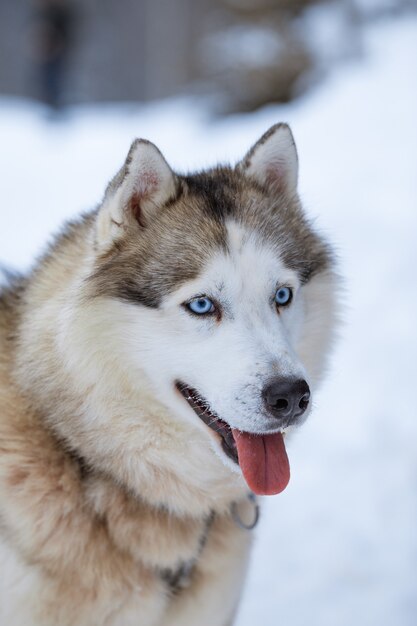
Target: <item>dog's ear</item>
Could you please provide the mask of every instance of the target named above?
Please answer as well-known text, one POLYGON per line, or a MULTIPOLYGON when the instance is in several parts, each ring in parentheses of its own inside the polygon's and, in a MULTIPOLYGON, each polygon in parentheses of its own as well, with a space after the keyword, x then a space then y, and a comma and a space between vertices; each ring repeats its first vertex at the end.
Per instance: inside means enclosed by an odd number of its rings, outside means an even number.
POLYGON ((241 162, 237 164, 237 169, 258 182, 263 186, 270 185, 293 194, 296 190, 298 177, 298 157, 292 132, 287 124, 280 123, 271 127, 249 151, 241 162))
POLYGON ((130 229, 144 229, 156 212, 175 196, 177 189, 177 178, 161 153, 153 143, 142 139, 136 139, 131 146, 124 165, 107 187, 103 203, 98 216, 97 240, 100 247, 105 248, 122 237, 130 229))

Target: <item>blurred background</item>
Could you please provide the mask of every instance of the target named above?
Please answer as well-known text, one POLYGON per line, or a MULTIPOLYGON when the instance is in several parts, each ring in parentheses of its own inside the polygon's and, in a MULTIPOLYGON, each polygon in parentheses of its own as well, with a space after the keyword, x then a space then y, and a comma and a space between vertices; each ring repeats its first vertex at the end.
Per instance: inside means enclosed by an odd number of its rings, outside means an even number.
POLYGON ((287 102, 301 95, 320 81, 340 62, 359 57, 362 52, 364 27, 370 22, 415 8, 415 0, 81 0, 0 0, 0 89, 4 93, 41 99, 54 106, 84 102, 113 101, 147 101, 183 93, 215 94, 223 106, 230 110, 251 110, 270 102, 287 102))
POLYGON ((236 626, 414 626, 417 622, 417 416, 415 407, 417 338, 415 269, 417 265, 417 1, 407 0, 0 0, 0 264, 26 271, 62 221, 98 204, 108 181, 122 163, 134 136, 154 140, 173 167, 183 172, 222 161, 236 162, 270 125, 282 120, 291 123, 300 155, 300 193, 307 211, 317 226, 336 245, 344 290, 342 312, 343 324, 325 384, 315 398, 315 412, 288 445, 293 477, 285 493, 265 500, 250 571, 236 626))

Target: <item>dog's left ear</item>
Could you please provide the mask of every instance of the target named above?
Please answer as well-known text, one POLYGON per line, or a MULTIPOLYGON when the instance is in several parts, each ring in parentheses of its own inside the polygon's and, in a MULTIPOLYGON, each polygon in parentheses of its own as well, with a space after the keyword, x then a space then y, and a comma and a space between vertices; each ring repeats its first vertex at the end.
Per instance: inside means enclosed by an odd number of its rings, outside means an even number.
POLYGON ((139 232, 145 228, 153 218, 156 212, 162 208, 177 192, 177 179, 167 162, 157 147, 151 142, 141 139, 136 139, 132 144, 123 166, 110 183, 107 188, 103 202, 98 214, 97 231, 97 243, 102 250, 108 248, 116 241, 122 238, 125 233, 133 230, 139 232))
POLYGON ((237 164, 237 169, 258 182, 262 185, 270 185, 287 192, 294 193, 297 187, 298 173, 298 157, 293 136, 288 124, 280 123, 271 127, 249 151, 241 162, 237 164))

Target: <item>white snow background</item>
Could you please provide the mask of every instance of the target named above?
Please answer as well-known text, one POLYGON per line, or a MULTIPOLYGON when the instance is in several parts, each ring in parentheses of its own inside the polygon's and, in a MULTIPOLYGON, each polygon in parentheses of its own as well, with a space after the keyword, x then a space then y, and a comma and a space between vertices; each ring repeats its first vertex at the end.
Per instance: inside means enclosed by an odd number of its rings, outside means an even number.
POLYGON ((344 325, 326 382, 315 400, 315 412, 288 445, 293 477, 285 493, 265 500, 248 582, 236 626, 411 626, 417 623, 417 430, 416 397, 417 298, 416 294, 417 176, 417 19, 411 17, 372 26, 365 39, 365 58, 346 65, 309 96, 288 106, 271 106, 253 114, 212 121, 201 102, 184 98, 146 105, 74 107, 61 121, 50 121, 41 105, 0 98, 0 261, 18 269, 28 268, 48 237, 67 218, 98 203, 107 182, 120 165, 134 136, 146 137, 157 144, 174 167, 182 171, 229 160, 235 162, 268 127, 279 120, 291 123, 300 155, 300 189, 308 214, 317 217, 316 225, 337 245, 346 290, 343 308, 344 325))

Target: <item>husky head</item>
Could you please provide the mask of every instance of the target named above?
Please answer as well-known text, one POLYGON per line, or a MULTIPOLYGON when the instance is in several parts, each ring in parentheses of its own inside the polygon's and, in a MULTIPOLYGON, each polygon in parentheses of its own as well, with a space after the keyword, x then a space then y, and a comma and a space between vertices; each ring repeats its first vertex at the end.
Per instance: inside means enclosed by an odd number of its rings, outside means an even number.
POLYGON ((130 381, 135 381, 142 393, 151 395, 169 414, 171 420, 191 433, 199 429, 219 463, 239 473, 239 465, 250 488, 259 494, 279 493, 288 483, 289 469, 281 432, 304 421, 310 411, 314 389, 321 376, 332 335, 335 300, 331 250, 303 215, 297 191, 298 158, 290 127, 280 123, 269 130, 234 168, 222 167, 184 177, 173 172, 156 146, 144 140, 135 140, 123 167, 111 182, 96 217, 93 266, 87 281, 89 298, 101 304, 101 324, 104 318, 109 339, 106 350, 117 352, 130 381))

